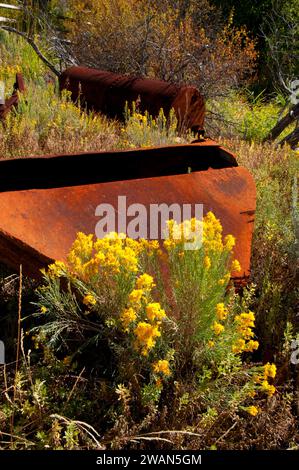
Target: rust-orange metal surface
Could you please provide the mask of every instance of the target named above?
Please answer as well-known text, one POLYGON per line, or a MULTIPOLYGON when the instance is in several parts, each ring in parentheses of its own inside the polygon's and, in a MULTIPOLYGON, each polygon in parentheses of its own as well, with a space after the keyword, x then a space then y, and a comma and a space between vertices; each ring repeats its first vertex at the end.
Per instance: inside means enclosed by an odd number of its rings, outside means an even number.
POLYGON ((151 116, 156 117, 162 107, 167 117, 172 108, 174 109, 178 120, 178 127, 190 129, 195 132, 202 130, 204 126, 205 106, 203 98, 195 87, 178 85, 155 79, 149 79, 132 76, 116 74, 111 72, 83 67, 71 67, 64 71, 59 78, 60 88, 69 90, 72 94, 72 99, 76 102, 80 96, 81 105, 86 106, 88 110, 93 110, 101 112, 111 118, 124 119, 124 113, 126 101, 130 108, 133 101, 137 103, 139 111, 143 112, 148 111, 151 116))
POLYGON ((245 168, 238 167, 234 155, 210 141, 198 144, 121 152, 98 153, 30 158, 0 161, 0 261, 16 269, 22 264, 25 272, 35 276, 39 274, 39 269, 54 259, 64 260, 78 231, 94 234, 96 224, 99 219, 95 214, 96 207, 102 203, 109 203, 117 208, 117 196, 127 196, 127 206, 136 203, 142 204, 148 209, 151 204, 203 204, 205 213, 211 210, 221 221, 225 234, 232 233, 236 238, 235 255, 242 265, 242 278, 249 276, 250 266, 250 256, 255 207, 255 186, 252 176, 245 168))

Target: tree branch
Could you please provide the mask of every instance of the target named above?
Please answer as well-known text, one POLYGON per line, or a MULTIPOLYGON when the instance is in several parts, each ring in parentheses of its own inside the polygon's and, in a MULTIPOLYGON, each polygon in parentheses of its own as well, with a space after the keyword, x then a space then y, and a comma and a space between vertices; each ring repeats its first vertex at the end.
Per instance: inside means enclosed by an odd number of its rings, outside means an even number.
POLYGON ((31 37, 28 36, 24 33, 11 26, 1 26, 1 29, 14 33, 20 36, 26 40, 36 53, 38 56, 53 73, 58 77, 60 76, 60 72, 55 68, 53 64, 51 64, 48 60, 42 53, 31 37))
POLYGON ((297 104, 293 106, 286 116, 279 121, 278 122, 272 129, 269 134, 268 134, 264 140, 265 141, 272 141, 276 139, 282 132, 286 127, 294 121, 299 118, 299 103, 297 103, 297 104))

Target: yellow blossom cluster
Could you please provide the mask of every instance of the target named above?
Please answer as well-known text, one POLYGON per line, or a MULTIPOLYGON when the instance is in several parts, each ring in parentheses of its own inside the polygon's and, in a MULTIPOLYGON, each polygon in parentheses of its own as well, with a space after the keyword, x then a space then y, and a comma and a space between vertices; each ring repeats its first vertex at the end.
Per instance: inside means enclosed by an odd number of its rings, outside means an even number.
POLYGON ((95 297, 91 294, 90 293, 86 295, 85 295, 83 299, 83 304, 89 307, 91 307, 95 305, 96 305, 97 302, 95 297))
MULTIPOLYGON (((218 336, 222 333, 223 333, 225 329, 224 325, 219 322, 226 320, 225 319, 227 318, 228 312, 227 308, 225 307, 224 303, 218 303, 215 308, 217 319, 211 326, 211 328, 216 336, 218 336)), ((215 344, 211 339, 208 343, 208 348, 213 348, 215 344)))
POLYGON ((161 336, 161 321, 167 316, 164 310, 158 302, 151 302, 150 297, 151 291, 155 286, 153 277, 146 273, 144 273, 137 278, 134 289, 128 294, 128 305, 122 312, 120 316, 120 321, 125 332, 129 332, 132 331, 135 337, 134 347, 143 355, 146 356, 151 349, 153 349, 156 343, 156 339, 161 336))
POLYGON ((229 273, 227 273, 223 276, 224 277, 218 280, 218 285, 222 286, 226 286, 229 282, 231 277, 231 274, 229 273))
MULTIPOLYGON (((60 261, 55 261, 55 262, 49 265, 48 268, 48 275, 53 278, 57 277, 61 277, 66 271, 66 266, 64 262, 60 261)), ((43 273, 43 270, 42 271, 43 273)))
POLYGON ((207 270, 210 269, 211 265, 211 260, 209 256, 205 256, 204 259, 204 266, 207 270))
POLYGON ((265 393, 269 396, 271 396, 275 393, 276 389, 274 385, 270 384, 269 383, 267 380, 264 380, 261 384, 261 391, 265 393))
POLYGON ((224 303, 218 303, 216 306, 216 313, 218 320, 223 321, 227 318, 228 312, 227 308, 224 305, 224 303))
POLYGON ((139 322, 134 330, 134 333, 136 337, 136 341, 135 345, 136 349, 140 351, 142 355, 147 356, 149 351, 150 350, 155 347, 156 343, 156 338, 161 337, 161 332, 159 329, 159 325, 152 324, 142 321, 144 322, 139 322))
MULTIPOLYGON (((220 222, 212 212, 208 212, 201 221, 194 218, 178 223, 173 220, 168 221, 167 228, 167 237, 164 242, 164 246, 169 253, 179 247, 181 249, 183 242, 195 243, 199 246, 203 246, 205 255, 203 259, 204 266, 208 271, 213 263, 211 258, 215 253, 230 252, 233 248, 235 244, 235 236, 228 234, 223 241, 222 234, 222 226, 220 222)), ((238 261, 235 260, 232 263, 232 270, 238 272, 242 269, 238 261)), ((223 285, 228 282, 226 274, 220 285, 223 285)))
POLYGON ((221 324, 220 323, 215 321, 212 325, 211 327, 214 332, 216 335, 220 335, 225 329, 225 327, 221 324))
POLYGON ((271 378, 275 378, 276 376, 277 369, 275 364, 270 364, 269 362, 265 365, 264 366, 264 377, 266 380, 270 377, 271 378))
POLYGON ((270 364, 269 362, 263 366, 263 375, 261 376, 256 377, 256 382, 260 383, 261 385, 261 391, 265 393, 269 396, 271 396, 275 393, 276 389, 275 386, 269 383, 268 378, 273 379, 275 378, 277 369, 275 364, 270 364))
POLYGON ((169 220, 167 223, 167 237, 164 242, 164 246, 169 253, 172 250, 176 247, 181 245, 186 242, 191 243, 195 243, 197 240, 200 244, 202 232, 202 223, 195 218, 191 218, 193 219, 183 221, 182 223, 178 223, 174 220, 169 220))
POLYGON ((271 396, 275 393, 276 389, 275 386, 269 383, 268 379, 274 379, 276 375, 276 366, 275 364, 271 364, 268 362, 267 364, 263 366, 263 371, 262 375, 257 375, 255 378, 255 382, 260 385, 260 390, 265 393, 269 396, 271 396))
POLYGON ((161 374, 165 376, 170 376, 171 372, 170 371, 169 361, 167 360, 159 360, 152 364, 152 367, 155 374, 161 374))
POLYGON ((103 275, 118 274, 122 271, 128 273, 136 273, 138 270, 138 254, 142 248, 137 241, 129 239, 123 234, 118 234, 113 232, 103 238, 93 241, 93 235, 86 235, 82 233, 78 233, 68 257, 68 261, 71 271, 84 280, 89 280, 100 273, 103 275))
POLYGON ((255 416, 259 413, 259 409, 257 407, 253 406, 248 406, 250 407, 245 408, 245 412, 246 410, 250 415, 255 416))
POLYGON ((153 278, 153 277, 145 273, 141 275, 140 275, 136 282, 136 285, 137 289, 151 290, 155 285, 153 278))
POLYGON ((241 270, 241 266, 238 260, 236 259, 232 261, 231 267, 231 271, 236 272, 240 272, 241 270))
POLYGON ((120 319, 124 330, 127 332, 129 331, 129 325, 135 321, 137 317, 137 314, 135 310, 131 307, 124 309, 121 315, 120 319))
POLYGON ((156 303, 149 303, 146 307, 146 315, 149 320, 149 321, 153 322, 156 320, 160 321, 161 320, 166 317, 166 315, 165 310, 161 308, 160 303, 154 302, 156 303))
POLYGON ((255 316, 253 312, 249 312, 247 313, 242 313, 236 316, 234 320, 237 326, 237 333, 241 336, 232 344, 232 351, 234 354, 238 354, 242 352, 252 352, 258 349, 259 345, 258 341, 251 339, 254 337, 254 333, 252 329, 255 325, 255 316))

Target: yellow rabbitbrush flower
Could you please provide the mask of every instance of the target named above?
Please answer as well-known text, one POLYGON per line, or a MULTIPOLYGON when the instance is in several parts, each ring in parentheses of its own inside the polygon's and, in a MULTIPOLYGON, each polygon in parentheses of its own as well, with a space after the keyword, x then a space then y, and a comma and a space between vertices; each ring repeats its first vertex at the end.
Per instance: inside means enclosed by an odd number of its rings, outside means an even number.
POLYGON ((129 295, 128 299, 129 301, 133 306, 140 307, 142 298, 143 298, 144 292, 142 289, 134 289, 129 295))
POLYGON ((102 239, 97 239, 94 243, 92 235, 85 235, 79 232, 70 252, 68 257, 68 261, 71 271, 80 278, 86 281, 95 276, 100 275, 108 276, 125 272, 129 275, 131 273, 137 273, 138 269, 138 254, 142 248, 136 241, 126 238, 126 234, 118 234, 115 232, 110 233, 102 239))
POLYGON ((216 313, 218 320, 222 321, 225 320, 228 314, 228 311, 224 304, 225 303, 218 303, 216 306, 216 313))
POLYGON ((241 270, 241 266, 238 260, 236 258, 234 261, 233 259, 231 266, 231 270, 234 272, 240 272, 241 270))
POLYGON ((49 276, 54 278, 57 277, 61 277, 66 271, 66 266, 64 262, 60 261, 55 261, 55 263, 50 264, 48 267, 48 274, 49 276))
POLYGON ((138 277, 136 284, 137 289, 142 289, 150 291, 155 285, 153 278, 153 277, 145 273, 138 277))
POLYGON ((235 237, 232 235, 230 234, 226 236, 224 240, 225 244, 225 249, 229 251, 233 250, 232 249, 235 245, 235 237))
POLYGON ((264 377, 266 380, 269 376, 271 378, 275 378, 277 370, 276 365, 272 363, 271 365, 269 362, 265 365, 264 366, 264 377))
POLYGON ((83 300, 83 304, 90 307, 91 306, 97 305, 96 304, 97 302, 95 297, 91 294, 88 294, 84 296, 83 300))
POLYGON ((154 373, 160 373, 166 376, 170 376, 171 374, 170 370, 169 361, 167 360, 159 360, 152 364, 152 365, 154 373))
POLYGON ((129 325, 134 322, 137 318, 137 314, 135 310, 131 307, 126 309, 125 309, 122 313, 120 317, 121 322, 124 330, 127 332, 129 331, 129 325))
POLYGON ((158 325, 153 325, 149 323, 145 322, 139 322, 135 329, 134 328, 134 333, 136 337, 136 341, 135 346, 137 350, 140 350, 142 355, 147 356, 149 351, 150 350, 155 347, 156 342, 156 338, 160 337, 161 333, 158 325))
POLYGON ((211 265, 211 261, 209 256, 205 256, 204 259, 204 266, 207 270, 210 269, 211 265))
POLYGON ((226 286, 229 282, 231 278, 231 275, 232 274, 228 273, 224 275, 224 277, 219 280, 218 281, 218 285, 222 286, 226 286))
POLYGON ((146 307, 146 314, 148 319, 152 322, 153 322, 156 320, 161 320, 166 317, 166 314, 164 309, 162 309, 160 303, 149 303, 146 307))
POLYGON ((261 385, 261 390, 269 396, 271 396, 275 393, 276 389, 274 385, 268 384, 270 383, 266 380, 263 380, 262 384, 261 385))
POLYGON ((223 325, 215 321, 211 327, 216 335, 220 335, 225 329, 223 325))
POLYGON ((259 413, 259 409, 257 407, 253 406, 248 406, 250 407, 245 408, 245 411, 248 411, 246 412, 253 416, 255 416, 259 413))
POLYGON ((234 354, 238 354, 244 351, 245 345, 246 344, 244 339, 243 338, 239 338, 239 339, 235 341, 235 342, 232 346, 232 351, 234 354))
POLYGON ((238 332, 244 339, 249 340, 254 336, 254 334, 251 328, 255 327, 255 317, 253 312, 250 312, 246 313, 240 313, 242 314, 236 316, 234 320, 237 325, 237 330, 238 332))
POLYGON ((247 352, 253 352, 253 351, 258 349, 259 347, 259 342, 257 341, 251 340, 247 342, 244 348, 244 351, 247 352))

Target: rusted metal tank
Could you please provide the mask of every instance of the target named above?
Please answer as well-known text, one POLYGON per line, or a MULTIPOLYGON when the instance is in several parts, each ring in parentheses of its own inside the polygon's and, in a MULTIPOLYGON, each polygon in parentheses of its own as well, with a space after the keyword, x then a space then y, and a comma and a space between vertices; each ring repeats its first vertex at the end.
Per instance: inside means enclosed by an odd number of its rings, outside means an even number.
POLYGON ((172 107, 177 115, 179 129, 183 128, 190 129, 194 132, 202 131, 204 127, 205 106, 203 98, 195 87, 177 85, 154 79, 146 79, 132 76, 122 75, 100 70, 83 67, 71 67, 64 71, 59 78, 60 88, 71 91, 72 100, 77 102, 80 97, 81 106, 86 106, 88 110, 92 110, 100 112, 111 118, 124 119, 124 112, 126 103, 138 102, 139 110, 143 113, 147 110, 151 116, 156 117, 162 107, 167 117, 172 107))
POLYGON ((14 86, 13 92, 10 98, 6 99, 4 104, 0 104, 0 121, 5 119, 7 115, 13 108, 17 107, 19 99, 19 93, 21 93, 25 91, 25 87, 23 77, 21 73, 17 73, 16 76, 16 80, 14 86))
POLYGON ((41 268, 54 259, 64 260, 78 232, 95 233, 95 227, 98 220, 96 209, 101 203, 110 204, 118 210, 118 196, 126 196, 127 206, 138 203, 149 209, 152 204, 199 204, 203 204, 204 213, 211 210, 222 222, 224 235, 230 233, 236 237, 235 255, 242 265, 242 272, 239 280, 246 279, 250 271, 250 257, 256 197, 254 180, 247 169, 239 167, 233 154, 210 140, 192 144, 135 150, 24 158, 0 161, 0 261, 17 270, 22 263, 25 273, 37 277, 41 268))

